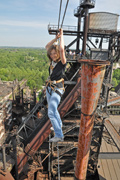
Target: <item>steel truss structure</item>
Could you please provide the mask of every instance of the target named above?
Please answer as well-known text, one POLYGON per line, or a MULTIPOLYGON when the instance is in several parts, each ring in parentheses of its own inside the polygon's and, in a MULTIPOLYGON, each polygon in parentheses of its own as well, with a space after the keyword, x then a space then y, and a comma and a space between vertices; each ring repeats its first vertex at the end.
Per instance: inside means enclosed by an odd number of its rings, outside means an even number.
MULTIPOLYGON (((97 171, 97 167, 98 157, 100 149, 102 136, 104 125, 105 118, 107 117, 106 108, 108 100, 108 93, 112 86, 111 84, 112 70, 113 63, 119 61, 120 57, 120 32, 114 31, 110 29, 92 29, 88 27, 89 21, 89 9, 94 8, 95 4, 95 0, 81 0, 80 4, 74 12, 74 16, 78 18, 78 23, 76 27, 72 26, 62 26, 64 35, 76 36, 74 40, 67 45, 66 44, 67 69, 64 75, 65 83, 65 92, 62 98, 61 103, 59 107, 59 111, 62 118, 63 124, 63 131, 65 139, 64 142, 60 142, 57 144, 49 144, 49 136, 53 135, 50 130, 51 124, 48 118, 47 113, 47 106, 45 94, 43 92, 41 100, 37 103, 24 120, 19 127, 16 135, 20 142, 24 145, 22 148, 22 153, 18 154, 19 163, 17 165, 19 174, 19 179, 23 179, 22 169, 27 174, 29 171, 24 169, 25 165, 30 158, 34 161, 37 166, 29 166, 29 170, 33 176, 26 176, 29 177, 35 178, 34 174, 36 173, 41 179, 57 180, 59 177, 64 178, 74 178, 76 159, 77 148, 78 142, 78 137, 80 124, 81 110, 81 83, 80 85, 81 77, 81 65, 79 62, 80 59, 92 59, 96 60, 99 56, 100 60, 109 60, 110 64, 106 68, 105 76, 103 81, 102 88, 96 110, 95 114, 95 118, 93 130, 92 135, 92 139, 90 147, 90 152, 87 171, 87 180, 95 179, 97 171), (82 17, 84 20, 84 24, 82 32, 81 30, 81 21, 82 17), (106 49, 103 49, 103 46, 105 39, 108 45, 106 49), (69 54, 69 50, 76 51, 74 55, 69 54), (76 42, 76 49, 69 49, 76 42), (40 162, 36 158, 36 154, 39 154, 40 162), (82 41, 82 47, 80 46, 82 41), (57 157, 59 152, 59 158, 57 157), (80 53, 81 50, 82 56, 80 53)), ((49 25, 48 30, 49 34, 53 35, 58 32, 58 26, 53 25, 49 25)), ((11 140, 9 138, 4 142, 7 144, 12 144, 11 140)), ((18 174, 15 175, 13 171, 13 175, 18 179, 18 174)), ((20 147, 19 143, 17 143, 16 147, 20 147)), ((6 154, 9 153, 7 150, 6 154)))

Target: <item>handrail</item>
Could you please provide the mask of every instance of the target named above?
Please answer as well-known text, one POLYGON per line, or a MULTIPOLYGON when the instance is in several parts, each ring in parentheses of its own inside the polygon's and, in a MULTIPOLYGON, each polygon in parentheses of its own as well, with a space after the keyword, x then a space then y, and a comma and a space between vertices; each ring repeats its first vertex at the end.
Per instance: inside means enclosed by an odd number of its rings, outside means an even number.
MULTIPOLYGON (((77 26, 68 26, 70 25, 66 26, 68 25, 64 25, 62 26, 63 30, 66 30, 77 31, 77 26)), ((48 30, 58 30, 58 25, 50 25, 49 23, 48 28, 48 30)))

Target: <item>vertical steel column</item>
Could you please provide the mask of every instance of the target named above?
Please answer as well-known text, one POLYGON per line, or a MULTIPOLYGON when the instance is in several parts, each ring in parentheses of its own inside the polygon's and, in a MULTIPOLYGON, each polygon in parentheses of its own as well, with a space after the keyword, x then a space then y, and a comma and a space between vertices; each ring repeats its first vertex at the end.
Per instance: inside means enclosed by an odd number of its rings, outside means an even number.
POLYGON ((6 156, 5 152, 6 148, 4 144, 2 147, 2 153, 3 165, 3 170, 6 171, 6 156))
POLYGON ((118 36, 118 45, 117 49, 119 57, 120 59, 120 33, 118 36))
POLYGON ((76 163, 75 178, 81 180, 85 180, 86 178, 87 167, 89 155, 90 146, 91 142, 92 132, 94 121, 94 113, 96 109, 98 100, 100 93, 103 80, 105 71, 105 66, 109 64, 109 62, 107 61, 86 60, 84 60, 78 61, 82 63, 81 84, 81 120, 79 132, 78 148, 77 152, 76 163))
MULTIPOLYGON (((51 158, 52 154, 51 156, 52 152, 52 143, 49 142, 49 153, 50 155, 48 157, 48 168, 49 180, 51 180, 51 158)), ((49 134, 49 141, 51 137, 51 134, 49 134)))
POLYGON ((81 15, 79 15, 78 20, 78 24, 77 29, 78 33, 77 34, 77 38, 79 38, 77 41, 76 48, 76 52, 79 53, 80 49, 80 40, 79 33, 80 35, 79 31, 80 33, 81 23, 81 15))
POLYGON ((16 138, 16 134, 13 134, 11 138, 12 138, 13 150, 14 157, 15 163, 15 180, 19 180, 18 170, 17 163, 17 151, 16 146, 17 148, 16 138))
POLYGON ((89 11, 87 7, 86 6, 85 13, 84 23, 84 27, 83 34, 84 32, 83 37, 83 41, 82 50, 82 54, 85 55, 86 51, 86 43, 87 39, 88 25, 88 21, 89 11))
POLYGON ((57 151, 58 163, 58 180, 60 180, 60 170, 59 157, 59 146, 57 142, 57 151))

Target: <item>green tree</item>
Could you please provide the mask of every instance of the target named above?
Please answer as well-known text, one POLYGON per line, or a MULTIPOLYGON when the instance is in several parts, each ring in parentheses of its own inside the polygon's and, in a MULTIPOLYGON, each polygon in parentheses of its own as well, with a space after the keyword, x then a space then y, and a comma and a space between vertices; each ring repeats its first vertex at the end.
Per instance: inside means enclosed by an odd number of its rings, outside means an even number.
POLYGON ((31 48, 1 48, 0 51, 0 78, 3 80, 8 80, 10 81, 16 79, 21 80, 24 78, 28 80, 28 84, 31 89, 34 88, 35 88, 39 89, 45 82, 48 76, 48 70, 49 62, 47 56, 46 50, 45 49, 31 48))
POLYGON ((113 73, 112 80, 116 87, 120 82, 120 69, 117 69, 113 71, 113 73))

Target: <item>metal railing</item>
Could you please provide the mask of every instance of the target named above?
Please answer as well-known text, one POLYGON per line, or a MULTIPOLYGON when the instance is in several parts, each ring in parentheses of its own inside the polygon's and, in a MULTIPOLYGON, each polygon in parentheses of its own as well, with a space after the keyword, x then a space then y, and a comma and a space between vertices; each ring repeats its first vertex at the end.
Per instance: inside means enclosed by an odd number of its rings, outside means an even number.
MULTIPOLYGON (((77 26, 68 26, 70 25, 66 26, 68 25, 64 25, 62 26, 63 30, 69 31, 67 30, 72 31, 77 31, 77 26)), ((50 25, 49 23, 48 28, 49 32, 51 30, 58 30, 58 25, 50 25)))
POLYGON ((96 0, 81 0, 81 3, 80 4, 86 3, 90 3, 94 5, 96 0))

